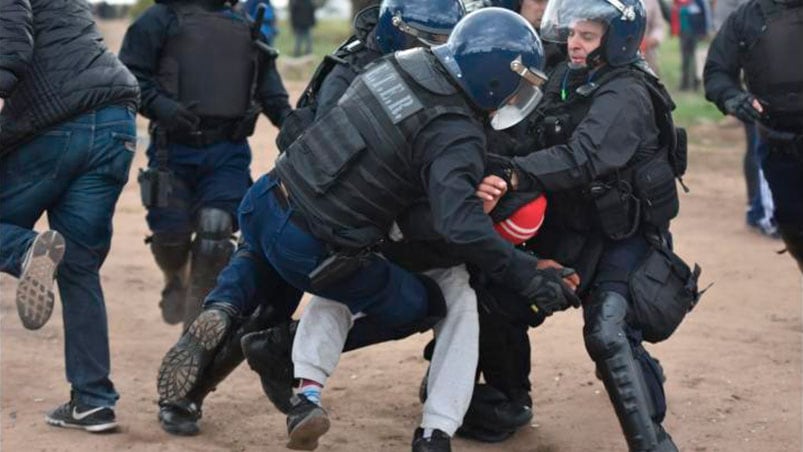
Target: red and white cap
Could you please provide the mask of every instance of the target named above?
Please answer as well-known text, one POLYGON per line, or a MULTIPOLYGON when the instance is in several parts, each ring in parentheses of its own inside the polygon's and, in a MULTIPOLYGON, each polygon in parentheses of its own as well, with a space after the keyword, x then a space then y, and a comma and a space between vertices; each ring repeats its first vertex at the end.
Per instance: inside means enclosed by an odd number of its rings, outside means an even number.
POLYGON ((495 224, 494 227, 499 234, 506 240, 516 245, 518 245, 534 237, 542 225, 544 220, 547 203, 546 199, 542 194, 537 198, 521 207, 506 219, 495 224))

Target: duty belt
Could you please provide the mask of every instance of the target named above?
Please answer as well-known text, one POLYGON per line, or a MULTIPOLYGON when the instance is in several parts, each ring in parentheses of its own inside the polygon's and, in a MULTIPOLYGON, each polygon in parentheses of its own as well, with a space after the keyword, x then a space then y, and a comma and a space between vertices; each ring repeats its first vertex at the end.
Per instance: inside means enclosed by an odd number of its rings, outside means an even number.
POLYGON ((230 139, 234 130, 234 126, 228 125, 220 128, 194 131, 188 133, 168 132, 168 141, 177 143, 196 148, 204 148, 222 141, 225 141, 230 139))
POLYGON ((794 153, 799 155, 803 154, 803 134, 797 134, 789 132, 780 131, 766 127, 762 124, 758 123, 758 130, 761 137, 773 148, 777 149, 782 152, 789 153, 794 153))

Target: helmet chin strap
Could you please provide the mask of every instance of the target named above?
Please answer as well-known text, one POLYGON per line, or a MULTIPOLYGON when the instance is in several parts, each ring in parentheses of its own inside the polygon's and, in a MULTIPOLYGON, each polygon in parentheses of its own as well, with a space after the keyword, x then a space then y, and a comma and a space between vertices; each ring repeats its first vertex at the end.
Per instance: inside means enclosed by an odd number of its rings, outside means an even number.
POLYGON ((586 64, 589 69, 593 69, 599 66, 605 62, 603 51, 604 43, 605 39, 603 38, 600 46, 591 52, 586 56, 586 64))

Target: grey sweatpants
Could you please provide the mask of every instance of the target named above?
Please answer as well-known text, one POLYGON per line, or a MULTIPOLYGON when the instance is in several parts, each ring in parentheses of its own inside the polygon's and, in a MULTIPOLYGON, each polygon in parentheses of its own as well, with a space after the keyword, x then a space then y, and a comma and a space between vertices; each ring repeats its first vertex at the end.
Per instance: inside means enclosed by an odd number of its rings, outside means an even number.
MULTIPOLYGON (((476 295, 469 285, 469 275, 464 265, 449 268, 431 270, 423 273, 438 282, 443 293, 447 307, 447 316, 434 327, 436 342, 427 382, 428 396, 424 407, 421 427, 442 430, 451 436, 461 424, 472 395, 478 358, 479 325, 476 295)), ((337 365, 349 331, 355 320, 348 307, 344 304, 315 296, 310 300, 301 317, 293 344, 292 357, 295 368, 295 377, 307 379, 324 384, 337 365)))

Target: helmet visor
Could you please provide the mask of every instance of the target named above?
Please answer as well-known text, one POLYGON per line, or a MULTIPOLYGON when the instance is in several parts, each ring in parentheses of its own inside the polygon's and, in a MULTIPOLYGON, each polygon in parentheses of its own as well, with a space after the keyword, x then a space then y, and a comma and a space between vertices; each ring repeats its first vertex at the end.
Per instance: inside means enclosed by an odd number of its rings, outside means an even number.
POLYGON ((541 22, 541 38, 548 41, 563 43, 567 42, 570 30, 574 28, 575 24, 582 21, 596 21, 608 25, 616 17, 626 18, 631 16, 635 17, 634 6, 626 6, 618 0, 599 0, 591 3, 586 0, 549 0, 541 22))
POLYGON ((410 24, 404 21, 400 14, 393 17, 393 25, 406 34, 413 37, 426 46, 431 47, 446 43, 448 39, 450 30, 432 29, 427 29, 427 28, 410 24))
POLYGON ((514 93, 506 102, 503 106, 494 112, 491 121, 492 128, 496 130, 503 130, 511 127, 517 124, 527 117, 535 108, 543 96, 540 87, 533 85, 522 79, 517 89, 514 93))
POLYGON ((512 127, 528 116, 535 108, 543 96, 541 88, 548 78, 539 70, 528 68, 522 63, 521 58, 517 58, 510 63, 510 70, 522 78, 521 79, 516 90, 510 95, 494 113, 491 119, 491 126, 496 130, 503 130, 512 127))

